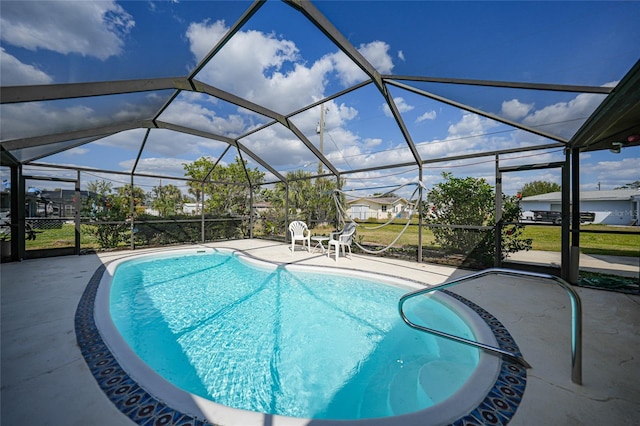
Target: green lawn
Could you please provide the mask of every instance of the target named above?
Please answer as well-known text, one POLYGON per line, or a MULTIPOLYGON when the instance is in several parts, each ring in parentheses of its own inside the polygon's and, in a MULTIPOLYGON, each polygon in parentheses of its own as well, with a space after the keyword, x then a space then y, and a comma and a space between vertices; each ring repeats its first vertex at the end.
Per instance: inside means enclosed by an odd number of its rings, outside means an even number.
MULTIPOLYGON (((30 250, 60 248, 74 247, 75 243, 75 225, 73 224, 64 223, 61 228, 45 229, 36 229, 36 240, 26 240, 26 249, 30 250)), ((86 232, 81 232, 81 248, 99 248, 99 245, 93 236, 86 232)))
MULTIPOLYGON (((357 241, 379 244, 385 246, 390 244, 403 230, 406 222, 399 224, 393 223, 378 229, 366 229, 376 227, 382 224, 366 223, 362 223, 357 229, 357 241)), ((410 225, 409 227, 398 240, 394 246, 405 246, 403 245, 417 246, 418 242, 418 230, 417 226, 410 225)), ((423 228, 423 234, 422 236, 423 246, 435 246, 433 234, 428 228, 423 228)), ((312 230, 312 234, 319 234, 328 235, 334 228, 326 227, 324 228, 316 228, 312 230)))
MULTIPOLYGON (((640 227, 625 227, 601 225, 583 225, 580 230, 586 231, 590 230, 607 231, 630 231, 635 233, 633 235, 623 234, 616 234, 594 233, 581 232, 580 237, 580 245, 582 253, 593 254, 600 254, 626 256, 636 257, 640 256, 640 227)), ((533 239, 533 250, 560 251, 561 241, 561 230, 560 226, 527 225, 523 233, 524 237, 533 239)))
MULTIPOLYGON (((580 245, 583 253, 594 254, 604 254, 636 257, 640 256, 640 227, 625 227, 601 225, 584 225, 580 230, 631 231, 634 235, 618 234, 593 234, 584 232, 580 234, 580 245)), ((559 252, 561 248, 561 226, 527 225, 524 230, 523 237, 532 239, 532 250, 554 251, 559 252)), ((404 227, 404 223, 400 224, 395 223, 376 230, 368 230, 363 227, 375 227, 375 224, 364 224, 357 229, 358 241, 372 242, 386 246, 394 240, 404 227)), ((410 226, 394 245, 411 245, 416 246, 418 241, 417 226, 410 226)), ((435 247, 434 235, 429 228, 423 228, 423 247, 435 247)), ((332 230, 327 228, 313 230, 314 234, 327 234, 332 230)))
MULTIPOLYGON (((603 225, 587 225, 580 228, 585 230, 632 231, 633 235, 621 234, 581 233, 581 249, 583 253, 616 255, 636 257, 640 256, 640 227, 615 227, 603 225)), ((26 241, 27 250, 49 248, 74 247, 74 224, 63 224, 60 229, 38 230, 35 240, 26 241)), ((560 251, 561 228, 557 226, 527 225, 524 231, 524 237, 533 239, 533 250, 560 251)), ((377 226, 376 224, 363 224, 358 229, 357 235, 358 241, 378 244, 385 246, 391 243, 403 229, 405 222, 391 224, 379 229, 365 229, 377 226)), ((416 246, 418 242, 418 226, 411 225, 395 244, 397 246, 416 246)), ((94 237, 84 230, 81 234, 81 248, 100 248, 94 237)), ((423 247, 436 247, 433 234, 429 228, 423 228, 423 247)), ((328 235, 333 229, 329 227, 312 229, 312 233, 316 235, 328 235)))

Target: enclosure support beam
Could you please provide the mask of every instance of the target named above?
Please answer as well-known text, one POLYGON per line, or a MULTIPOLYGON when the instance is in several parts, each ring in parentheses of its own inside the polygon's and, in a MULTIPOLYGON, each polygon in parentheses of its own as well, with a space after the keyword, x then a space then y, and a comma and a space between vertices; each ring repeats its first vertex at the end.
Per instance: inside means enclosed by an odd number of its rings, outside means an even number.
MULTIPOLYGON (((140 120, 131 122, 114 124, 101 127, 66 132, 55 134, 50 134, 11 140, 0 142, 5 149, 9 151, 20 149, 29 148, 64 142, 71 140, 87 138, 104 137, 128 130, 140 128, 155 127, 152 122, 145 120, 140 120)), ((87 139, 87 143, 96 139, 87 139)))
POLYGON ((77 171, 77 177, 75 183, 75 199, 74 204, 75 212, 74 216, 75 232, 75 254, 80 256, 81 244, 81 211, 82 207, 81 188, 81 175, 80 171, 77 171))
POLYGON ((20 198, 20 185, 21 181, 20 177, 22 170, 22 165, 18 164, 10 166, 10 182, 11 186, 10 197, 11 206, 10 210, 11 218, 9 221, 11 225, 10 227, 11 237, 11 261, 16 261, 20 260, 20 240, 22 241, 22 245, 24 245, 24 234, 18 234, 16 225, 20 216, 19 209, 21 205, 24 213, 24 188, 21 192, 22 194, 22 198, 20 198))
MULTIPOLYGON (((201 243, 205 243, 206 239, 205 228, 205 211, 204 207, 205 189, 205 183, 203 180, 202 185, 202 187, 200 199, 201 203, 200 207, 201 217, 201 243)), ((196 197, 196 204, 199 201, 196 197)))
POLYGON ((573 148, 571 154, 571 161, 572 165, 571 170, 572 177, 571 181, 572 189, 572 199, 573 213, 571 219, 571 260, 570 267, 569 282, 574 285, 578 283, 579 275, 580 247, 580 170, 579 163, 580 165, 579 154, 580 152, 578 148, 573 148))
POLYGON ((502 174, 499 165, 499 154, 495 154, 495 215, 494 238, 495 244, 494 251, 494 267, 502 267, 502 174))
POLYGON ((534 83, 509 81, 485 80, 450 78, 420 76, 392 75, 382 75, 383 80, 391 80, 421 82, 434 83, 440 83, 456 85, 466 85, 488 87, 495 87, 515 89, 523 89, 543 91, 549 91, 570 92, 583 93, 608 94, 613 91, 613 87, 557 84, 534 83))
POLYGON ((11 230, 17 232, 16 260, 22 260, 25 255, 26 245, 25 247, 26 224, 26 214, 25 210, 26 196, 26 180, 22 173, 23 171, 21 164, 18 168, 18 173, 16 181, 17 185, 16 191, 17 193, 17 206, 14 226, 11 230))
POLYGON ((253 238, 254 216, 253 211, 254 213, 254 200, 253 193, 254 193, 253 189, 253 185, 250 184, 249 187, 249 238, 253 238))
POLYGON ((510 120, 493 113, 489 113, 480 109, 422 90, 413 87, 409 85, 391 81, 387 81, 386 83, 403 89, 438 101, 473 113, 510 126, 562 143, 566 145, 568 141, 558 136, 541 131, 533 127, 526 126, 516 121, 510 120))
POLYGON ((288 229, 289 219, 288 215, 289 211, 289 182, 285 180, 285 209, 284 216, 285 220, 284 227, 285 238, 285 242, 289 242, 289 234, 288 229))
MULTIPOLYGON (((336 199, 334 198, 334 203, 336 206, 335 228, 335 229, 339 229, 340 218, 342 214, 339 210, 336 203, 336 199)), ((338 191, 342 191, 342 184, 341 175, 336 175, 336 188, 338 191)), ((334 194, 334 197, 338 197, 342 197, 341 192, 334 194)), ((342 202, 342 199, 340 199, 340 202, 342 202)))
POLYGON ((130 187, 131 185, 130 197, 130 249, 133 250, 135 249, 134 236, 134 214, 135 210, 134 197, 134 177, 133 172, 130 177, 130 187))
POLYGON ((570 195, 571 191, 570 180, 570 149, 566 148, 565 151, 565 160, 562 169, 561 215, 561 278, 566 281, 569 281, 570 263, 570 240, 569 236, 570 214, 571 205, 570 204, 570 195))
MULTIPOLYGON (((423 258, 422 254, 423 234, 423 210, 422 206, 423 200, 423 187, 422 183, 423 175, 423 166, 421 162, 418 169, 419 177, 419 184, 417 205, 418 213, 418 235, 417 258, 417 262, 422 263, 423 258)), ((407 220, 411 220, 410 216, 407 220)))
MULTIPOLYGON (((394 100, 383 81, 380 74, 377 70, 323 14, 312 4, 308 2, 293 1, 289 0, 287 3, 298 10, 332 41, 335 45, 359 67, 362 71, 368 75, 372 82, 378 89, 388 105, 395 120, 417 164, 420 164, 421 158, 394 100)), ((306 145, 306 141, 299 135, 298 136, 306 145)), ((323 157, 314 152, 318 158, 323 159, 323 157)), ((337 174, 336 170, 332 170, 333 174, 337 174)), ((330 168, 327 163, 323 161, 330 168)))

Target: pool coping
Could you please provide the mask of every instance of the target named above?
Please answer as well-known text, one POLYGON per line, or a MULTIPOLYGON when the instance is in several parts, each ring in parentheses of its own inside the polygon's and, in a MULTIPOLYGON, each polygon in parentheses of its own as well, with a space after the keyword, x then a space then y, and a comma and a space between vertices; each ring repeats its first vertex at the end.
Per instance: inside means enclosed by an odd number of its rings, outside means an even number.
MULTIPOLYGON (((403 286, 410 290, 416 285, 423 287, 423 283, 378 273, 374 274, 353 269, 295 265, 265 261, 237 249, 213 248, 169 250, 119 259, 97 269, 87 286, 76 311, 76 337, 86 362, 101 388, 118 409, 138 424, 165 424, 188 425, 226 424, 318 425, 351 425, 364 424, 371 425, 412 424, 440 424, 467 425, 506 424, 513 417, 522 398, 526 383, 526 369, 509 361, 481 352, 481 358, 491 359, 500 364, 494 370, 495 384, 486 391, 486 396, 463 400, 469 405, 467 414, 460 416, 460 398, 456 399, 457 394, 441 403, 427 409, 404 415, 374 419, 352 420, 342 420, 304 419, 258 413, 227 407, 183 391, 168 383, 149 368, 126 344, 115 343, 122 339, 108 316, 95 311, 96 305, 104 306, 104 297, 108 297, 110 277, 119 263, 135 258, 151 256, 223 252, 232 252, 246 260, 272 268, 282 267, 294 270, 320 270, 324 273, 350 274, 366 278, 383 277, 382 281, 403 286), (112 334, 105 340, 102 335, 106 332, 112 334), (170 406, 162 401, 172 401, 170 406), (112 350, 117 352, 117 359, 112 350)), ((445 289, 445 294, 465 305, 483 319, 491 330, 499 347, 519 354, 517 345, 505 327, 492 315, 477 305, 445 289)))

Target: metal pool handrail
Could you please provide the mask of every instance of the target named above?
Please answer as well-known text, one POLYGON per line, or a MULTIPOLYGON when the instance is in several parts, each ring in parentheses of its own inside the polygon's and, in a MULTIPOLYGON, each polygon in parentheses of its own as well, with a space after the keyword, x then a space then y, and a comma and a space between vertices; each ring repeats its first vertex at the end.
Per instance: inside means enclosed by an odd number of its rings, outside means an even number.
POLYGON ((570 284, 558 277, 552 275, 525 271, 521 271, 503 268, 491 268, 455 279, 433 287, 417 290, 406 294, 401 297, 398 305, 400 314, 405 323, 413 328, 449 339, 480 348, 506 356, 527 368, 531 367, 522 357, 499 348, 453 335, 440 331, 421 326, 410 321, 406 316, 403 310, 404 302, 410 298, 459 284, 463 282, 489 275, 504 275, 552 280, 566 290, 570 298, 572 307, 572 330, 571 353, 572 369, 571 376, 572 382, 582 385, 582 309, 580 297, 570 284))

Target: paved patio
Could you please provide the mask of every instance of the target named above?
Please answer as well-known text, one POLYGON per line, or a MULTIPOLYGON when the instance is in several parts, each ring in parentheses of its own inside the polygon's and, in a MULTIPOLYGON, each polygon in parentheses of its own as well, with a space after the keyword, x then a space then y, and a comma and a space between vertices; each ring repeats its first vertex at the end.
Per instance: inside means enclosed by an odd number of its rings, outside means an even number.
MULTIPOLYGON (((583 386, 571 383, 570 329, 571 307, 565 290, 550 282, 494 276, 473 281, 453 288, 454 291, 478 304, 498 318, 512 334, 526 359, 533 367, 528 372, 527 387, 521 404, 510 425, 636 425, 640 422, 640 297, 577 287, 583 306, 583 386)), ((0 265, 1 293, 1 423, 8 425, 20 424, 41 425, 114 425, 133 424, 128 418, 117 410, 96 383, 77 346, 74 327, 74 315, 82 292, 97 268, 120 257, 157 250, 137 250, 33 260, 0 265)), ((470 272, 454 268, 359 255, 336 261, 319 252, 309 253, 299 248, 292 254, 286 244, 260 240, 241 240, 207 245, 234 248, 265 260, 357 269, 398 276, 433 285, 470 272)))

